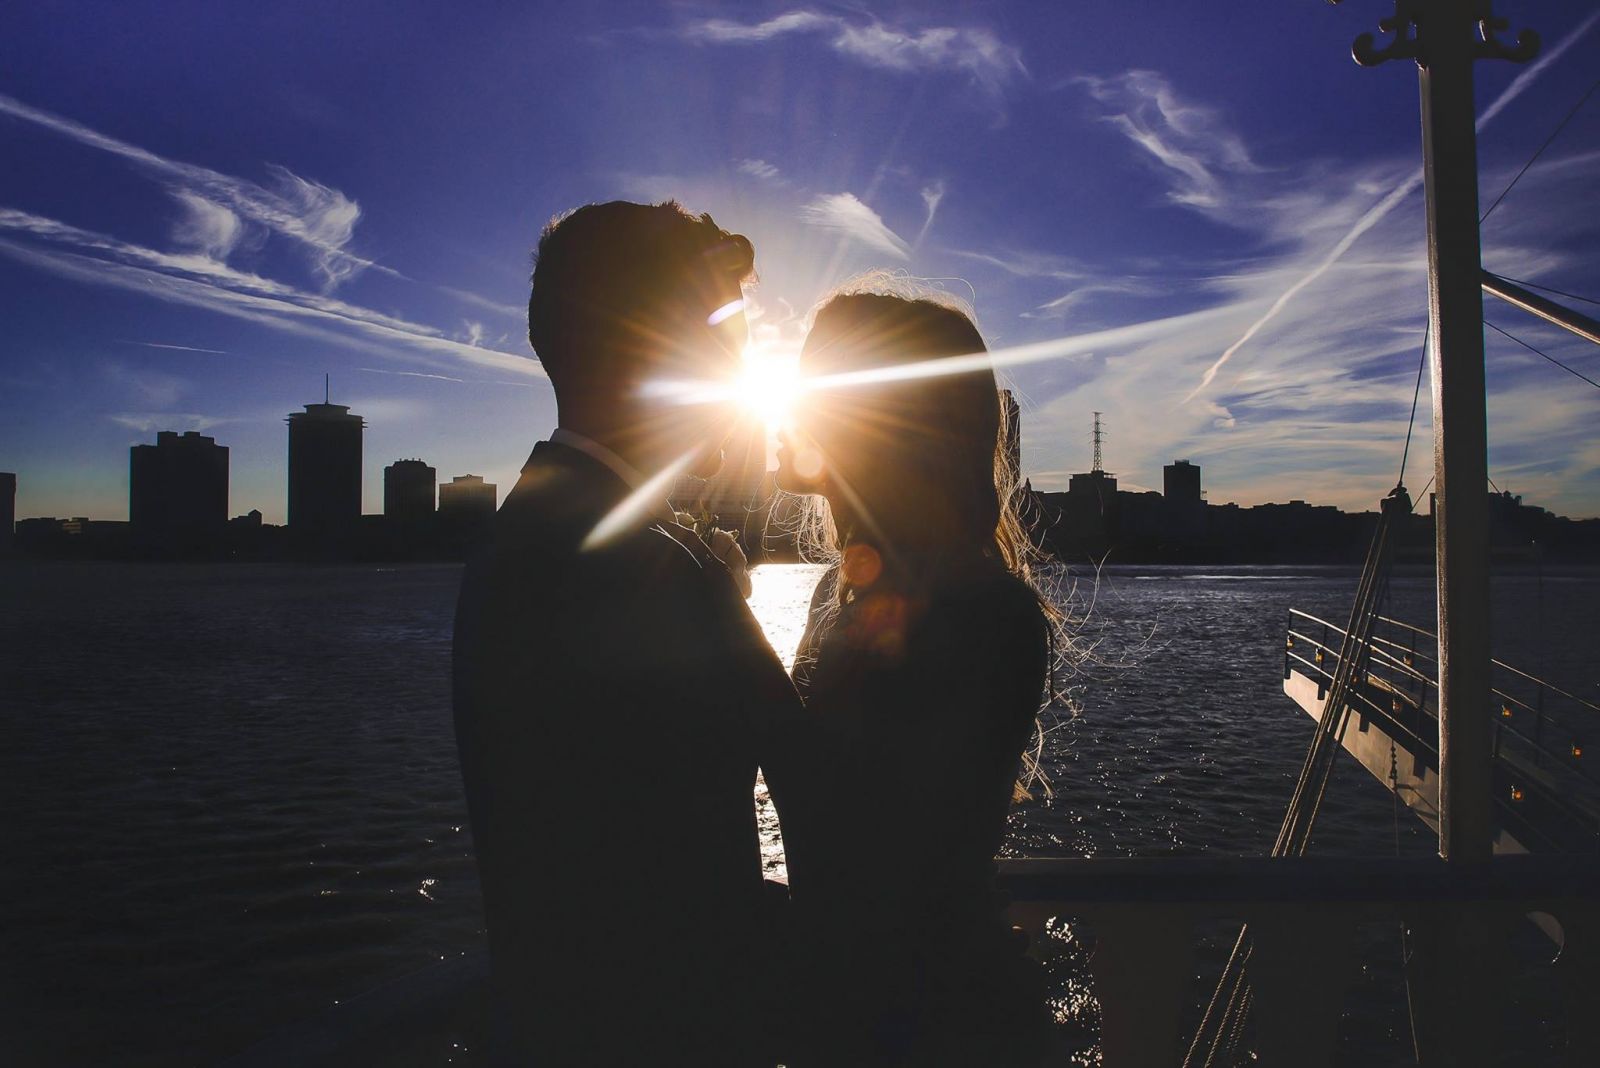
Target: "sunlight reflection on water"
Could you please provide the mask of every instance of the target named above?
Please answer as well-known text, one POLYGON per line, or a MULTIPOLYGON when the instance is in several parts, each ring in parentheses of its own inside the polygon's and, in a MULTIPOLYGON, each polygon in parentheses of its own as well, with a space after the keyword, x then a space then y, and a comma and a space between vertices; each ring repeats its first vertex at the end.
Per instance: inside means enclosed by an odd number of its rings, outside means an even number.
MULTIPOLYGON (((797 647, 804 630, 807 612, 814 587, 825 570, 822 565, 761 565, 751 570, 752 588, 749 604, 769 643, 781 658, 786 670, 792 668, 797 647)), ((764 877, 786 882, 787 876, 783 845, 776 812, 764 781, 758 778, 756 793, 758 829, 760 834, 764 877)))

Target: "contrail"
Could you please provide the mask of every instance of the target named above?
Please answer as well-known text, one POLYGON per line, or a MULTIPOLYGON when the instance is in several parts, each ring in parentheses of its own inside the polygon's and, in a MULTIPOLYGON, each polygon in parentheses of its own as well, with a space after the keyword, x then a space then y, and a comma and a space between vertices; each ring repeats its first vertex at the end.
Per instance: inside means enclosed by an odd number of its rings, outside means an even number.
MULTIPOLYGON (((1281 294, 1261 317, 1251 324, 1239 339, 1229 346, 1205 372, 1199 384, 1183 400, 1186 405, 1210 385, 1216 375, 1235 353, 1264 327, 1301 291, 1324 274, 1352 245, 1422 183, 1423 175, 1420 169, 1401 182, 1375 206, 1363 215, 1320 263, 1281 294)), ((1590 16, 1572 33, 1517 77, 1476 120, 1475 127, 1479 132, 1514 100, 1549 66, 1556 61, 1600 20, 1600 12, 1590 16)))

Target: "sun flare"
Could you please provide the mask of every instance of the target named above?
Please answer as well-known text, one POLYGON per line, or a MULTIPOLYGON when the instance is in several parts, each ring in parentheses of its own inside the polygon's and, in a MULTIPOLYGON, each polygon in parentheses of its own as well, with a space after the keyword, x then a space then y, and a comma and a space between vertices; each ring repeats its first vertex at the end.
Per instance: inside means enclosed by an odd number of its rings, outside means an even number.
POLYGON ((745 351, 743 368, 734 384, 735 398, 743 410, 759 418, 771 428, 782 425, 789 417, 800 390, 797 357, 753 347, 745 351))

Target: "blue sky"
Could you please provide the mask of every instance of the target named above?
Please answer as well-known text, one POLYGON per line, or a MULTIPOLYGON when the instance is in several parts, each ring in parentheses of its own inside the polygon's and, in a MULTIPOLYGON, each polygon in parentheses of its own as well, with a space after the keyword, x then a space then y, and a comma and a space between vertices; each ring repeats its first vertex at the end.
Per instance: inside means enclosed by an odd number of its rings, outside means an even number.
MULTIPOLYGON (((1210 7, 1178 2, 815 4, 166 3, 5 5, 0 32, 0 469, 19 472, 18 514, 126 517, 127 449, 162 429, 201 429, 232 449, 231 511, 285 515, 286 414, 321 398, 323 372, 332 373, 334 399, 367 417, 365 509, 380 511, 382 467, 418 455, 449 476, 477 472, 508 490, 529 447, 554 425, 554 399, 524 341, 529 249, 548 216, 590 200, 675 198, 752 237, 758 257, 756 340, 777 350, 797 344, 810 304, 836 282, 873 266, 927 278, 972 301, 991 348, 1062 339, 1059 358, 1008 369, 1023 402, 1024 468, 1039 489, 1088 467, 1090 411, 1105 412, 1107 466, 1129 487, 1160 487, 1160 465, 1181 456, 1202 464, 1211 501, 1302 499, 1368 509, 1393 484, 1409 409, 1426 303, 1415 67, 1403 62, 1363 71, 1348 58, 1349 41, 1393 9, 1382 0, 1257 0, 1210 7)), ((1489 331, 1490 472, 1498 485, 1568 515, 1600 515, 1600 392, 1489 331)), ((1600 297, 1600 94, 1596 94, 1484 226, 1484 264, 1499 274, 1600 297)), ((1479 62, 1480 186, 1486 207, 1600 72, 1600 28, 1590 0, 1497 2, 1497 13, 1544 36, 1544 57, 1531 65, 1479 62)), ((1491 301, 1490 320, 1597 378, 1600 351, 1491 301)), ((1408 483, 1427 481, 1427 395, 1408 483)))

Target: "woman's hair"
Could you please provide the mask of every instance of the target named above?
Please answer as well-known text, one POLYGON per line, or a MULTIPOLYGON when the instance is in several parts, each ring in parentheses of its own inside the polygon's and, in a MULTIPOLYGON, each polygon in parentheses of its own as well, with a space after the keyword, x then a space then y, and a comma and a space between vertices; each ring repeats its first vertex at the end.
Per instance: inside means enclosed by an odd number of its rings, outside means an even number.
MULTIPOLYGON (((852 542, 865 539, 884 554, 884 565, 915 573, 988 564, 1002 568, 1033 590, 1050 635, 1050 678, 1041 681, 1054 698, 1054 666, 1066 649, 1065 620, 1041 569, 1043 556, 1030 537, 1020 512, 1023 500, 1016 460, 1014 411, 986 359, 946 365, 956 373, 910 374, 909 365, 955 358, 987 352, 968 308, 947 293, 899 276, 877 273, 848 282, 818 304, 805 346, 805 373, 818 387, 809 399, 812 437, 848 442, 834 454, 822 447, 832 495, 844 505, 838 516, 820 494, 802 498, 797 506, 796 533, 803 559, 836 566, 828 613, 836 613, 852 594, 840 562, 852 542), (881 381, 863 385, 862 375, 881 376, 881 381)), ((1025 781, 1041 779, 1031 755, 1025 759, 1025 781)))
POLYGON ((942 556, 967 554, 992 557, 1017 577, 1030 582, 1041 558, 1020 516, 1021 482, 1015 459, 1015 424, 991 368, 983 361, 954 374, 896 375, 911 364, 947 359, 984 353, 987 349, 965 305, 947 293, 900 276, 878 272, 845 283, 816 306, 805 350, 806 376, 824 380, 811 404, 817 421, 832 421, 866 447, 827 457, 829 472, 842 496, 864 502, 847 517, 835 516, 824 497, 811 496, 802 503, 797 533, 802 557, 812 562, 835 564, 849 539, 874 534, 892 547, 935 550, 942 556), (882 370, 885 382, 865 386, 849 381, 828 389, 826 378, 882 370))

